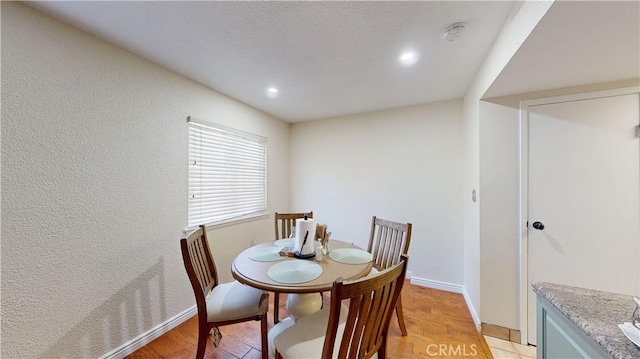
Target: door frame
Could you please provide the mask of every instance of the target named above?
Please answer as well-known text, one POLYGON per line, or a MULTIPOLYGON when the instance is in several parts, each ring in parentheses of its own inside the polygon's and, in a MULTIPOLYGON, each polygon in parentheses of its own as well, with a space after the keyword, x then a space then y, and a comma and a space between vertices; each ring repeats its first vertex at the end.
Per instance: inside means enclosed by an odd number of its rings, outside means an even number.
POLYGON ((542 98, 522 101, 520 102, 519 119, 519 128, 520 140, 519 153, 520 157, 519 172, 519 193, 520 197, 519 216, 520 262, 520 292, 519 296, 520 312, 520 324, 521 344, 528 345, 528 292, 529 288, 528 279, 528 231, 527 227, 528 213, 528 189, 529 151, 529 108, 533 106, 576 101, 625 95, 640 94, 640 86, 629 87, 584 93, 542 98))

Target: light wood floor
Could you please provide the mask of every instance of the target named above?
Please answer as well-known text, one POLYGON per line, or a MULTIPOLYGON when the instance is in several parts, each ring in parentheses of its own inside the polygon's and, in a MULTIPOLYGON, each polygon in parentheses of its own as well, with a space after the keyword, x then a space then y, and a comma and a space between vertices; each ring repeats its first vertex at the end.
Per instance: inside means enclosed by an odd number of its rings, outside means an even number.
MULTIPOLYGON (((483 336, 476 331, 474 324, 462 295, 413 285, 407 281, 403 288, 402 299, 406 324, 409 333, 407 337, 402 337, 395 316, 392 320, 389 331, 388 346, 388 358, 493 358, 483 336)), ((167 359, 194 358, 197 340, 197 322, 194 317, 135 352, 126 358, 163 358, 167 359)), ((209 340, 204 358, 260 358, 260 335, 259 322, 249 322, 229 326, 221 327, 223 337, 217 349, 209 340)), ((281 316, 287 316, 284 307, 285 296, 281 296, 281 316)), ((269 312, 269 329, 273 326, 273 313, 269 312)))

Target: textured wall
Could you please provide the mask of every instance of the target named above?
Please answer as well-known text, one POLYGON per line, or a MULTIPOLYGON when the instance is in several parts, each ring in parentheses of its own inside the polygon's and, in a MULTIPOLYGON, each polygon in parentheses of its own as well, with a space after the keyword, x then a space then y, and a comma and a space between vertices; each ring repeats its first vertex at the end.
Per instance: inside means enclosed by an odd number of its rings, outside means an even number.
MULTIPOLYGON (((19 3, 2 2, 2 230, 2 358, 88 358, 99 357, 194 305, 195 301, 182 264, 177 242, 187 222, 187 115, 212 120, 267 137, 269 141, 269 204, 271 213, 289 206, 287 177, 289 125, 266 115, 39 13, 19 3)), ((222 279, 230 279, 229 268, 232 257, 251 243, 271 239, 272 223, 269 217, 211 231, 211 238, 222 279)))
POLYGON ((368 242, 372 214, 387 219, 413 223, 409 269, 414 277, 462 285, 462 153, 461 100, 456 100, 397 109, 294 124, 291 131, 291 187, 294 210, 314 210, 314 219, 328 224, 334 238, 351 241, 365 248, 368 242))

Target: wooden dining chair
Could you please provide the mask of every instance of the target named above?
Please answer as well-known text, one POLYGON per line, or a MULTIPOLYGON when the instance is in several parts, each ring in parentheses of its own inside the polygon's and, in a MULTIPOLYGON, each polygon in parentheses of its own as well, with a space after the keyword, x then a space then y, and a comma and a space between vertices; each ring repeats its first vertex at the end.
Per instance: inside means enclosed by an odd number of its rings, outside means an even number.
MULTIPOLYGON (((383 270, 397 264, 401 259, 401 255, 408 255, 408 251, 411 239, 412 223, 401 223, 383 219, 373 216, 372 220, 370 236, 367 251, 373 255, 374 269, 378 271, 383 270)), ((403 336, 407 336, 407 331, 402 310, 402 300, 400 297, 397 302, 396 311, 399 326, 403 336)))
POLYGON ((330 306, 298 320, 295 324, 278 335, 274 339, 276 358, 356 358, 361 359, 370 358, 377 353, 378 358, 386 359, 386 345, 389 323, 403 286, 408 257, 403 255, 397 264, 378 273, 355 281, 345 282, 340 279, 333 283, 330 306))
MULTIPOLYGON (((291 233, 291 229, 296 223, 296 219, 300 219, 305 217, 305 213, 281 213, 275 212, 275 241, 286 238, 289 238, 292 234, 295 235, 295 233, 291 233)), ((280 321, 279 314, 279 293, 275 291, 274 296, 274 324, 276 324, 280 321)), ((306 212, 307 218, 313 219, 313 211, 309 212, 306 212)))
MULTIPOLYGON (((275 212, 275 240, 277 240, 290 237, 292 234, 291 229, 296 223, 296 219, 304 218, 305 213, 281 213, 275 212)), ((308 218, 313 220, 313 211, 309 212, 306 212, 308 218)))
POLYGON ((268 293, 240 283, 236 281, 228 283, 219 283, 216 267, 209 248, 205 227, 201 226, 181 239, 180 243, 184 265, 196 297, 198 324, 198 341, 196 358, 200 359, 204 357, 208 337, 212 329, 227 325, 254 320, 261 322, 261 331, 262 359, 268 358, 267 330, 268 293))

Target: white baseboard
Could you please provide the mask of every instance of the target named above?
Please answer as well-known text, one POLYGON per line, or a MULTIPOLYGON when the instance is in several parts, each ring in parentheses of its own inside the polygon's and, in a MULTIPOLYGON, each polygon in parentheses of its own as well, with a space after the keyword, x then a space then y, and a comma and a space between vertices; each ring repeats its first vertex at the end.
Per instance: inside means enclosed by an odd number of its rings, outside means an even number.
POLYGON ((479 333, 481 330, 481 322, 479 316, 476 311, 470 298, 468 293, 464 287, 463 288, 463 293, 462 293, 473 320, 477 330, 479 333))
POLYGON ((411 284, 412 284, 424 287, 462 294, 464 298, 473 320, 477 330, 480 331, 481 327, 481 322, 479 317, 472 303, 466 290, 462 285, 426 279, 411 276, 411 284))
POLYGON ((197 311, 195 304, 194 306, 184 311, 146 332, 127 342, 121 346, 102 356, 101 359, 119 359, 123 358, 148 344, 195 315, 196 315, 197 311))
POLYGON ((463 286, 461 285, 444 282, 426 279, 416 277, 412 276, 411 279, 411 284, 412 284, 424 287, 436 289, 450 292, 459 293, 463 293, 463 286))

